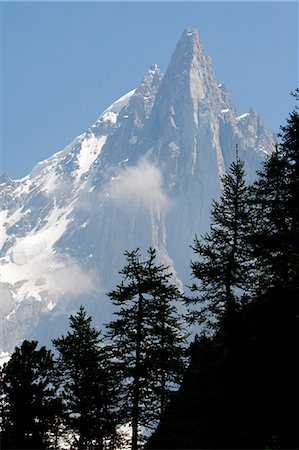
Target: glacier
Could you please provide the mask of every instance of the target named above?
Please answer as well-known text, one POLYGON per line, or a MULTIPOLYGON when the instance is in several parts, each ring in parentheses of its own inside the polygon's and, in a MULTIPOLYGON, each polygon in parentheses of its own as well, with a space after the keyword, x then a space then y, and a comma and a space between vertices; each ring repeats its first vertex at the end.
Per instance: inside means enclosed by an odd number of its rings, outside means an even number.
POLYGON ((65 330, 69 315, 76 312, 80 304, 85 305, 95 324, 101 326, 112 318, 113 309, 105 294, 120 280, 119 273, 124 263, 123 252, 139 247, 143 255, 150 246, 156 247, 159 261, 168 266, 173 275, 173 281, 182 289, 190 283, 189 262, 192 256, 191 245, 195 236, 206 232, 209 225, 212 199, 218 199, 221 191, 221 177, 235 158, 236 145, 244 162, 248 180, 254 179, 262 161, 273 149, 274 135, 265 128, 259 115, 252 109, 239 115, 224 85, 216 80, 211 61, 200 41, 197 31, 188 29, 183 32, 164 76, 156 64, 151 66, 138 87, 124 95, 105 110, 86 132, 76 138, 65 148, 44 161, 38 163, 26 177, 15 181, 2 173, 0 180, 0 352, 10 352, 25 339, 34 338, 47 345, 65 330))

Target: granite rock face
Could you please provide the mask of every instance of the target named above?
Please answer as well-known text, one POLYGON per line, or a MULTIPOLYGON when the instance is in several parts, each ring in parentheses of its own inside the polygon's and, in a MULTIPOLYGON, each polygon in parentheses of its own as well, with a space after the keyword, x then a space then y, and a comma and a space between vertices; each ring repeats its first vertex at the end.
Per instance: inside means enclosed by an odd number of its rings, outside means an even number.
POLYGON ((1 232, 0 239, 0 350, 10 352, 26 338, 34 338, 45 344, 64 331, 70 313, 76 312, 80 304, 86 305, 88 312, 100 326, 111 319, 112 309, 105 293, 114 287, 119 278, 118 272, 124 264, 123 252, 139 247, 144 255, 149 245, 157 248, 160 261, 170 267, 175 281, 181 288, 190 282, 189 261, 192 255, 190 248, 195 234, 203 234, 209 227, 211 202, 219 197, 221 189, 221 177, 234 158, 237 143, 240 157, 244 160, 248 179, 253 180, 263 158, 273 149, 273 135, 264 127, 260 118, 253 110, 239 116, 225 87, 217 82, 209 58, 202 47, 197 31, 185 30, 177 46, 164 77, 156 64, 149 69, 138 88, 120 98, 104 111, 91 127, 63 150, 37 165, 28 176, 20 180, 10 180, 5 174, 0 177, 1 232))

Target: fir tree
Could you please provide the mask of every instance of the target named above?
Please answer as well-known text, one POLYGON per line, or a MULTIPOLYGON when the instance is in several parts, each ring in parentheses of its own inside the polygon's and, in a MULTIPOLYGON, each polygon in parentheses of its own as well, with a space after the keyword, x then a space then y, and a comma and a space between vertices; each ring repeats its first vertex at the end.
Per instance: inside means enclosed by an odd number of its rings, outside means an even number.
POLYGON ((91 326, 91 317, 88 317, 82 305, 76 316, 70 315, 70 330, 67 335, 53 341, 54 345, 59 352, 58 365, 62 386, 62 396, 64 407, 64 422, 67 432, 72 434, 72 443, 80 449, 103 449, 106 441, 113 439, 115 432, 112 409, 113 409, 109 380, 110 375, 107 368, 106 352, 103 346, 99 331, 91 326))
POLYGON ((44 347, 37 350, 37 341, 24 341, 20 348, 16 348, 9 361, 4 366, 1 372, 1 382, 0 386, 1 396, 1 448, 14 449, 38 449, 47 448, 54 439, 54 426, 57 422, 57 417, 60 413, 60 404, 55 394, 54 379, 54 366, 51 352, 44 347))
POLYGON ((232 163, 228 172, 222 179, 223 187, 221 198, 219 202, 213 201, 210 232, 200 239, 195 237, 193 249, 199 259, 191 262, 192 273, 197 282, 193 284, 192 290, 199 292, 199 296, 186 300, 189 306, 195 303, 196 309, 189 314, 191 319, 214 329, 221 319, 232 316, 237 309, 240 298, 250 291, 253 273, 253 268, 251 260, 250 247, 247 240, 251 224, 251 219, 248 201, 248 188, 245 184, 244 175, 244 163, 237 157, 236 161, 232 163))
POLYGON ((168 393, 173 387, 173 383, 178 381, 183 362, 182 353, 182 345, 183 337, 180 333, 180 323, 176 316, 176 309, 170 302, 180 299, 181 295, 177 288, 168 284, 170 275, 165 272, 166 268, 155 264, 156 252, 150 248, 148 261, 140 261, 139 249, 132 252, 125 252, 127 263, 121 272, 124 279, 115 289, 108 294, 113 303, 119 308, 116 312, 117 319, 108 325, 108 336, 111 341, 112 354, 115 359, 116 370, 121 374, 122 394, 120 401, 120 406, 124 423, 130 423, 132 427, 132 439, 131 446, 132 450, 136 450, 142 438, 141 433, 141 427, 152 427, 159 418, 167 400, 168 393))
POLYGON ((177 307, 175 302, 182 301, 182 294, 176 286, 170 283, 171 275, 163 265, 157 266, 155 262, 156 253, 154 249, 149 249, 149 253, 150 257, 147 264, 148 275, 152 281, 152 310, 148 319, 150 328, 152 344, 149 350, 149 357, 150 363, 156 377, 154 391, 157 395, 159 403, 159 415, 162 415, 168 403, 170 395, 175 385, 178 385, 181 381, 185 366, 186 354, 184 346, 187 337, 181 320, 178 315, 177 307))
MULTIPOLYGON (((291 285, 295 288, 298 280, 297 275, 298 241, 298 164, 299 142, 299 113, 294 109, 287 120, 287 125, 281 128, 280 137, 281 141, 280 145, 276 145, 276 149, 263 165, 263 169, 258 173, 259 177, 252 189, 252 202, 254 207, 256 227, 252 237, 252 242, 255 249, 256 264, 260 274, 260 292, 265 292, 271 287, 287 287, 291 285)), ((298 101, 298 90, 294 95, 298 101)))
MULTIPOLYGON (((251 237, 254 254, 259 276, 259 289, 256 293, 256 298, 259 308, 263 308, 266 319, 266 324, 260 333, 263 338, 263 345, 267 348, 263 356, 265 368, 261 373, 267 373, 268 368, 272 368, 271 375, 263 381, 263 390, 267 395, 268 408, 271 413, 273 435, 277 436, 281 446, 285 448, 295 447, 296 439, 296 402, 293 394, 297 384, 296 371, 296 360, 289 355, 296 355, 296 317, 298 317, 298 199, 298 165, 299 143, 299 116, 296 109, 290 113, 285 126, 281 127, 280 142, 275 151, 265 162, 257 180, 252 189, 252 201, 256 218, 256 227, 251 237), (267 347, 264 345, 267 338, 267 347)), ((298 90, 294 96, 298 101, 298 90)))

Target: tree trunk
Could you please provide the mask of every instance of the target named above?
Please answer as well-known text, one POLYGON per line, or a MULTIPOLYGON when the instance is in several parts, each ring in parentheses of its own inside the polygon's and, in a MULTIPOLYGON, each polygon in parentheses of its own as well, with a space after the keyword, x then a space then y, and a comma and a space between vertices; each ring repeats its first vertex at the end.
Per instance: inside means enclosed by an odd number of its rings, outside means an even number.
POLYGON ((131 450, 138 450, 138 435, 139 413, 140 389, 140 373, 141 351, 142 330, 143 312, 143 297, 141 291, 139 292, 137 324, 136 347, 135 369, 133 392, 132 420, 132 437, 131 450))

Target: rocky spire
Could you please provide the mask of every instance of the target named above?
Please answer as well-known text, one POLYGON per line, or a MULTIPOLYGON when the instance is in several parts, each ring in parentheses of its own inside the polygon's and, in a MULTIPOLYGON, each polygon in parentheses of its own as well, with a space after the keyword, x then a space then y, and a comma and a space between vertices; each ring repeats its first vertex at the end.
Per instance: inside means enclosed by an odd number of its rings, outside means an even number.
POLYGON ((205 51, 200 42, 198 31, 186 29, 183 33, 172 56, 171 60, 156 97, 155 104, 153 108, 151 121, 151 133, 156 138, 166 126, 167 120, 171 127, 184 127, 183 123, 189 123, 188 128, 192 122, 194 127, 198 129, 198 120, 200 111, 208 110, 217 113, 221 110, 221 94, 213 71, 211 67, 211 60, 205 51))
POLYGON ((152 109, 153 105, 156 95, 161 83, 163 76, 158 65, 154 64, 149 68, 134 95, 131 99, 127 109, 130 110, 135 110, 141 122, 148 117, 152 109))
POLYGON ((103 155, 110 164, 116 164, 121 160, 132 160, 138 158, 139 154, 137 148, 147 120, 152 110, 156 95, 161 83, 163 77, 157 63, 149 68, 135 92, 131 97, 126 106, 122 108, 117 118, 115 129, 108 138, 103 150, 103 155))
POLYGON ((211 63, 211 62, 200 42, 199 35, 196 30, 185 29, 176 47, 171 59, 166 75, 169 73, 167 72, 180 74, 185 72, 185 71, 189 72, 192 66, 195 66, 204 68, 211 63))

